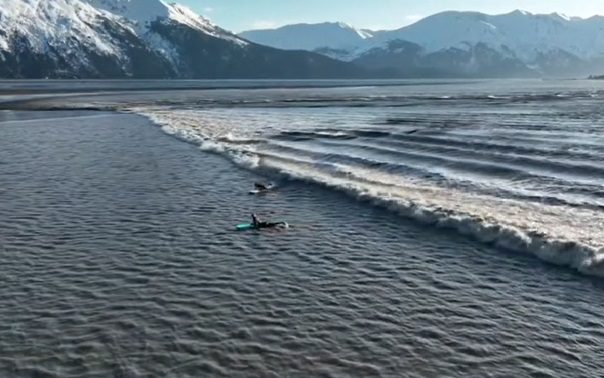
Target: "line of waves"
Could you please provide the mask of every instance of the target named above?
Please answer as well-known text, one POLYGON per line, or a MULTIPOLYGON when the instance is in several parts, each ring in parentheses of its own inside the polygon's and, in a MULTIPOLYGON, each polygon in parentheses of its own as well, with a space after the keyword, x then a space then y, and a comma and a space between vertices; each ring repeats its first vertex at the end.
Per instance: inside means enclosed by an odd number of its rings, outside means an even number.
MULTIPOLYGON (((317 129, 314 121, 306 124, 301 120, 311 116, 305 113, 295 115, 237 113, 231 110, 228 114, 210 111, 168 109, 163 107, 142 107, 130 109, 149 118, 169 134, 199 146, 203 150, 221 154, 243 167, 325 186, 427 225, 453 230, 476 239, 514 252, 531 254, 549 262, 574 268, 582 273, 604 277, 604 201, 604 171, 595 162, 602 158, 599 149, 589 150, 589 142, 577 144, 578 154, 552 147, 551 143, 536 144, 529 139, 509 145, 503 138, 493 142, 474 129, 466 130, 463 124, 441 133, 434 128, 417 132, 399 123, 392 125, 396 130, 380 128, 366 129, 344 125, 330 126, 317 129)), ((535 132, 531 137, 549 139, 547 132, 535 132)), ((504 134, 502 127, 493 126, 491 133, 504 134)), ((338 123, 325 116, 323 124, 338 123)))
MULTIPOLYGON (((586 90, 563 90, 544 93, 516 93, 498 94, 484 93, 468 94, 464 92, 445 95, 435 95, 425 90, 431 86, 415 87, 402 96, 399 86, 361 86, 355 87, 298 87, 294 95, 290 97, 284 87, 244 87, 246 90, 257 90, 253 97, 241 98, 241 90, 236 87, 211 87, 197 88, 177 87, 160 89, 155 87, 113 89, 98 93, 98 88, 83 88, 75 94, 70 90, 61 90, 57 92, 21 91, 7 95, 0 94, 0 110, 30 109, 63 110, 69 109, 88 110, 119 110, 130 107, 152 105, 158 106, 187 106, 195 108, 259 108, 327 108, 338 107, 361 108, 412 108, 427 106, 438 108, 465 107, 489 109, 495 106, 539 106, 545 104, 565 104, 570 106, 579 103, 594 101, 604 97, 604 90, 597 88, 586 90), (361 89, 365 92, 370 92, 376 88, 381 88, 379 93, 363 95, 357 93, 361 89)), ((406 120, 392 117, 383 121, 387 124, 405 124, 406 120)), ((574 116, 572 108, 555 115, 561 118, 574 116)))

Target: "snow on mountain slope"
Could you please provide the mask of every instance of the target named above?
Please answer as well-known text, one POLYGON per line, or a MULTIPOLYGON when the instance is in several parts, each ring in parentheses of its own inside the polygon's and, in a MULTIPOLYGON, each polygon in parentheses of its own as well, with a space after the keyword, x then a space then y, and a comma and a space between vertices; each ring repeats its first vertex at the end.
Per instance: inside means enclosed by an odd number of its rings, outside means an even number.
POLYGON ((207 78, 307 78, 350 77, 363 74, 364 70, 352 65, 329 59, 321 55, 300 51, 283 51, 251 43, 219 27, 186 7, 161 0, 0 0, 0 77, 19 78, 207 78))
POLYGON ((117 17, 99 10, 87 4, 79 2, 74 7, 74 0, 0 0, 0 20, 2 28, 0 32, 0 50, 9 51, 11 47, 11 37, 16 36, 26 39, 31 49, 36 52, 43 53, 48 52, 50 48, 62 46, 68 51, 77 55, 76 45, 80 43, 104 54, 117 55, 119 51, 110 34, 105 32, 101 26, 102 19, 116 21, 117 17))
POLYGON ((480 70, 480 65, 473 55, 480 52, 486 60, 497 61, 501 64, 524 65, 528 70, 541 71, 544 65, 563 74, 576 63, 582 63, 587 70, 599 64, 599 60, 604 59, 604 17, 595 16, 588 19, 572 18, 559 14, 534 14, 518 10, 507 14, 489 15, 483 13, 450 11, 436 14, 397 30, 357 34, 353 27, 332 23, 313 25, 292 25, 273 30, 248 31, 240 35, 255 42, 286 49, 305 49, 347 61, 373 62, 371 66, 363 64, 367 68, 386 68, 386 62, 413 61, 420 65, 427 61, 434 62, 445 57, 453 61, 467 60, 475 69, 480 70), (401 41, 415 45, 412 57, 410 50, 403 51, 397 47, 401 41))
POLYGON ((420 45, 429 53, 454 47, 463 49, 483 43, 499 51, 510 50, 520 59, 527 62, 535 59, 539 53, 544 53, 554 50, 563 50, 584 59, 604 55, 604 23, 601 18, 596 17, 591 19, 571 18, 556 13, 547 15, 533 14, 521 11, 515 11, 511 13, 493 16, 475 12, 443 12, 423 19, 412 25, 393 31, 382 33, 371 43, 372 47, 388 41, 397 39, 409 41, 420 45))
POLYGON ((290 25, 275 29, 256 30, 243 32, 238 35, 253 42, 281 49, 296 50, 306 50, 313 51, 317 49, 325 48, 335 50, 352 49, 360 45, 366 40, 372 37, 371 31, 357 29, 344 23, 340 22, 336 23, 302 24, 290 25))
POLYGON ((144 40, 150 49, 154 50, 176 65, 179 56, 166 40, 149 29, 153 22, 173 22, 185 25, 217 38, 223 38, 244 47, 247 42, 217 27, 208 20, 185 7, 177 4, 168 4, 161 0, 0 0, 0 50, 9 51, 13 48, 19 48, 14 41, 21 41, 21 49, 24 43, 34 53, 51 55, 59 53, 72 66, 84 66, 92 64, 85 50, 92 51, 101 55, 111 55, 120 60, 126 60, 123 43, 116 31, 107 28, 108 21, 113 24, 112 29, 121 29, 144 40))
POLYGON ((109 21, 141 37, 145 36, 150 40, 155 40, 159 46, 163 43, 155 36, 150 36, 150 27, 152 22, 174 22, 185 25, 217 38, 222 38, 244 46, 247 42, 216 26, 208 20, 185 7, 177 4, 168 4, 161 0, 0 0, 0 49, 6 51, 10 49, 10 38, 16 36, 26 39, 33 50, 41 53, 48 52, 50 47, 69 49, 71 44, 76 54, 75 44, 85 45, 102 54, 119 55, 121 50, 113 35, 106 29, 104 22, 109 21))
POLYGON ((451 11, 433 15, 401 29, 379 33, 361 47, 355 50, 351 60, 368 68, 391 68, 406 71, 422 68, 436 69, 442 74, 498 77, 517 76, 583 76, 595 71, 599 71, 604 63, 604 17, 593 17, 588 19, 572 18, 555 13, 546 15, 519 11, 493 16, 475 12, 459 12, 451 11), (403 52, 393 48, 395 40, 414 44, 418 48, 403 52), (410 64, 390 64, 393 62, 413 62, 410 64))
POLYGON ((143 34, 148 33, 152 23, 158 21, 162 22, 171 21, 190 27, 212 36, 229 40, 244 46, 247 42, 224 30, 215 25, 208 19, 196 13, 189 8, 176 3, 168 3, 162 0, 81 0, 90 4, 99 9, 102 9, 125 18, 135 26, 139 34, 143 34))

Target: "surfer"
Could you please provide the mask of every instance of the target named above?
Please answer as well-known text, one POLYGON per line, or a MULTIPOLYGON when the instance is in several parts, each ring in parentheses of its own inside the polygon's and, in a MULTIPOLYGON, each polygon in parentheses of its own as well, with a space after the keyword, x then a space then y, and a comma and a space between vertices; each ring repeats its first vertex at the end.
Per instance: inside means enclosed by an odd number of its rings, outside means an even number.
POLYGON ((267 191, 271 189, 272 187, 272 185, 271 184, 267 184, 261 183, 256 182, 254 185, 257 190, 262 191, 267 191))
POLYGON ((252 219, 252 223, 255 228, 264 228, 269 227, 267 222, 261 221, 259 219, 255 213, 252 213, 251 215, 252 219))
POLYGON ((260 221, 256 214, 252 213, 251 215, 252 219, 252 224, 256 229, 269 228, 273 228, 283 226, 287 225, 286 224, 285 222, 272 222, 260 221))

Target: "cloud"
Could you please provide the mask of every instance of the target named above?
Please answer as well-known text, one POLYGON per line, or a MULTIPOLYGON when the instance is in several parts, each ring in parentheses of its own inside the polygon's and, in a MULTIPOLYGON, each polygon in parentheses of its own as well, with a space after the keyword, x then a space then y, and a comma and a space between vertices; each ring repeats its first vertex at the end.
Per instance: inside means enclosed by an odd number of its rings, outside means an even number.
POLYGON ((205 7, 204 9, 203 7, 203 12, 206 13, 210 13, 214 12, 214 8, 210 7, 205 7))

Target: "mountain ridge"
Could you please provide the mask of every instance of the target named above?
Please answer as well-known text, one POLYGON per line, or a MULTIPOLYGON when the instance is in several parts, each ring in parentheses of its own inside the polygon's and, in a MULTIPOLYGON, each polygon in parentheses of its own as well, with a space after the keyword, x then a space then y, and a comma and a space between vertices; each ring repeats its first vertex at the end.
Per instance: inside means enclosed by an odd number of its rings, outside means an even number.
POLYGON ((322 40, 327 39, 331 41, 339 48, 353 48, 364 40, 373 37, 371 31, 355 28, 343 22, 323 22, 325 23, 313 24, 301 23, 288 25, 275 29, 264 29, 240 32, 238 35, 246 39, 262 44, 281 49, 290 49, 313 50, 325 47, 331 47, 322 44, 322 40), (276 31, 281 35, 277 38, 272 38, 272 31, 276 31))
POLYGON ((355 28, 345 23, 297 24, 257 33, 247 32, 237 35, 226 30, 182 5, 161 0, 0 0, 0 78, 93 78, 262 79, 266 78, 287 79, 446 77, 538 77, 549 76, 584 77, 604 70, 604 17, 575 18, 556 13, 542 15, 519 11, 493 16, 478 12, 441 12, 399 29, 387 31, 373 31, 355 28), (265 37, 280 32, 280 38, 265 37))
MULTIPOLYGON (((453 76, 546 76, 583 75, 603 67, 604 61, 604 16, 594 16, 586 19, 569 17, 559 13, 537 14, 516 10, 505 14, 491 15, 479 12, 446 11, 435 14, 399 29, 369 32, 370 37, 359 40, 356 46, 344 46, 328 38, 328 34, 323 34, 322 41, 325 46, 317 47, 311 50, 338 59, 351 62, 369 69, 385 68, 397 71, 399 76, 412 71, 438 69, 443 74, 453 76), (415 46, 411 55, 394 47, 405 43, 415 46), (438 66, 447 66, 446 73, 438 66)), ((266 35, 279 32, 279 28, 272 31, 263 31, 266 40, 271 39, 266 35)), ((316 26, 308 23, 305 27, 307 33, 316 26)), ((286 42, 282 39, 281 48, 287 48, 286 42)), ((247 36, 253 36, 253 32, 245 32, 247 36)), ((292 41, 292 46, 297 47, 296 41, 292 41)))
POLYGON ((7 78, 253 78, 340 78, 364 76, 366 71, 356 66, 306 51, 284 51, 247 41, 215 25, 207 19, 181 5, 160 0, 0 0, 0 76, 7 78))

